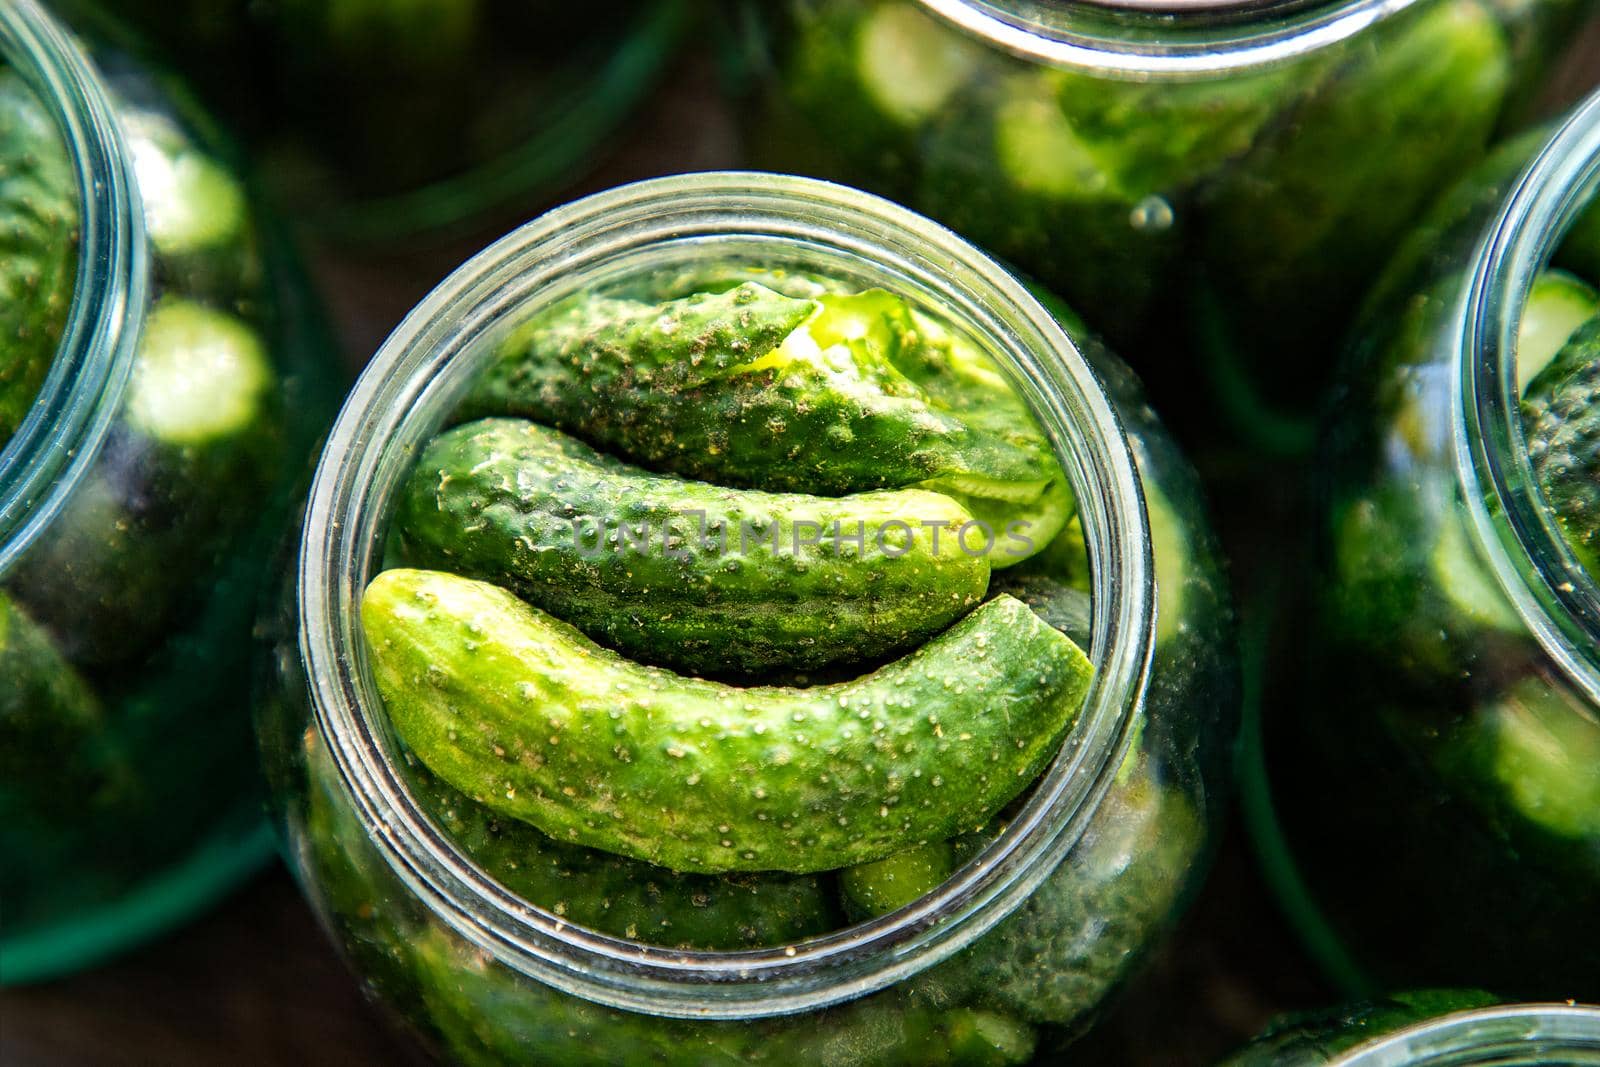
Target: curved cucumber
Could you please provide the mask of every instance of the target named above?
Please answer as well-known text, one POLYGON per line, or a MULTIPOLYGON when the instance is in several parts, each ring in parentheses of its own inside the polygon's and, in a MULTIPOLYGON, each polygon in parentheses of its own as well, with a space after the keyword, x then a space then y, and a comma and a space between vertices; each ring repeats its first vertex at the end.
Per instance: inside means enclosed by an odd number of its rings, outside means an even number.
POLYGON ((807 669, 878 658, 917 646, 983 599, 990 565, 977 536, 964 548, 959 535, 972 517, 950 498, 921 490, 884 491, 831 498, 730 489, 646 472, 596 452, 573 438, 523 419, 487 419, 453 428, 430 442, 398 497, 394 544, 404 565, 450 571, 500 585, 632 658, 697 674, 807 669))
POLYGON ((1517 367, 1520 391, 1525 392, 1538 375, 1547 367, 1579 327, 1600 312, 1600 295, 1586 282, 1564 271, 1546 270, 1535 280, 1523 308, 1517 338, 1517 367))
MULTIPOLYGON (((520 414, 572 433, 646 467, 731 486, 832 496, 941 480, 960 492, 1024 505, 1041 499, 1062 476, 1047 441, 1018 399, 996 411, 993 390, 973 391, 970 377, 946 389, 933 387, 941 372, 926 359, 901 362, 924 343, 904 301, 882 290, 798 300, 748 282, 730 290, 652 304, 587 295, 565 301, 516 330, 463 405, 462 416, 520 414)), ((1040 548, 1057 531, 1033 531, 1040 548)))
POLYGON ((78 202, 76 184, 59 130, 24 81, 13 72, 0 70, 0 448, 17 431, 46 375, 65 324, 76 279, 78 202))
POLYGON ((697 875, 683 874, 616 855, 555 841, 530 825, 499 814, 422 771, 417 773, 419 801, 475 863, 520 897, 580 926, 621 938, 680 949, 731 950, 772 946, 802 940, 838 927, 833 895, 817 876, 761 874, 697 875))
POLYGON ((437 572, 392 569, 377 576, 366 591, 361 610, 378 686, 397 731, 429 768, 454 786, 559 838, 688 872, 749 870, 824 871, 867 861, 980 824, 1026 787, 1060 743, 1088 688, 1092 667, 1080 649, 1009 596, 991 600, 911 655, 853 681, 808 689, 732 687, 633 664, 496 586, 437 572))
POLYGON ((1579 561, 1592 574, 1600 576, 1600 314, 1579 328, 1546 369, 1530 385, 1522 405, 1530 458, 1541 487, 1579 561))

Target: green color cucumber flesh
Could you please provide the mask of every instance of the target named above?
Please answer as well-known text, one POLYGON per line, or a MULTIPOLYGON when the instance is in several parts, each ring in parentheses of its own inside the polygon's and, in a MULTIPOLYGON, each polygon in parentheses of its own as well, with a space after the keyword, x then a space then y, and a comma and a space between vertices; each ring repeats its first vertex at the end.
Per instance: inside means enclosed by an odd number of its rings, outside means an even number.
POLYGON ((1522 403, 1530 460, 1545 496, 1581 565, 1592 575, 1600 576, 1600 314, 1580 327, 1543 372, 1530 385, 1522 403))
POLYGON ((459 789, 560 839, 689 872, 782 870, 802 874, 860 864, 980 824, 1025 788, 1054 752, 1080 708, 1093 668, 1080 650, 1012 597, 992 599, 914 653, 853 681, 807 689, 733 687, 636 665, 592 643, 578 631, 486 583, 435 572, 398 570, 381 573, 367 588, 361 611, 378 687, 399 734, 430 769, 459 789))
POLYGON ((522 821, 499 814, 420 770, 414 772, 418 800, 474 862, 515 894, 573 924, 616 937, 677 949, 734 950, 774 946, 798 941, 838 928, 832 889, 814 875, 740 874, 716 875, 683 874, 621 856, 556 841, 522 821))
MULTIPOLYGON (((923 358, 910 376, 900 364, 902 353, 923 345, 904 300, 879 290, 800 301, 749 282, 730 290, 653 304, 584 295, 563 302, 515 331, 468 398, 461 416, 523 415, 571 433, 645 467, 736 487, 830 495, 912 486, 935 480, 970 479, 970 493, 1025 506, 1040 499, 1062 475, 1047 441, 1030 418, 1017 420, 1020 402, 992 416, 992 393, 933 386, 937 374, 923 358)), ((1033 536, 1041 548, 1056 531, 1040 529, 1033 536)))
POLYGON ((76 279, 78 239, 78 190, 60 133, 32 91, 16 73, 0 69, 0 448, 15 433, 30 409, 52 361, 68 315, 76 279))
POLYGON ((971 516, 950 498, 921 490, 880 491, 833 498, 732 489, 651 473, 616 461, 563 434, 520 419, 486 419, 452 428, 430 442, 400 493, 394 521, 396 555, 403 565, 449 571, 498 584, 636 660, 697 674, 754 674, 775 670, 804 670, 879 658, 914 647, 951 624, 984 597, 990 564, 978 534, 962 539, 971 516))
POLYGON ((1535 280, 1523 309, 1519 325, 1516 352, 1519 395, 1526 392, 1533 381, 1553 360, 1579 327, 1600 312, 1600 296, 1591 285, 1565 271, 1547 270, 1535 280))

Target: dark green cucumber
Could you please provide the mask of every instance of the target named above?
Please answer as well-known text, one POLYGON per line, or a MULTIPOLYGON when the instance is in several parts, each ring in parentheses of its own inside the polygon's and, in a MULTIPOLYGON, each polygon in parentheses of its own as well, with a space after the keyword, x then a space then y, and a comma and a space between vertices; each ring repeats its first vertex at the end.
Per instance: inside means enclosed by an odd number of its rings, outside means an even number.
POLYGON ((29 410, 50 365, 65 324, 76 279, 78 208, 77 187, 59 130, 25 82, 13 72, 0 69, 0 448, 15 432, 29 410))
POLYGON ((827 932, 839 926, 831 890, 815 875, 739 874, 715 875, 683 874, 621 856, 556 841, 525 822, 502 815, 419 769, 415 774, 417 798, 473 861, 520 897, 577 925, 617 937, 678 949, 732 950, 783 945, 827 932))
POLYGON ((125 664, 147 654, 198 601, 213 592, 216 572, 232 548, 228 538, 256 523, 262 503, 255 488, 266 482, 282 448, 276 378, 258 334, 237 317, 184 299, 166 297, 153 306, 145 325, 122 414, 93 466, 45 537, 34 544, 8 579, 11 590, 54 635, 71 661, 86 669, 125 664))
MULTIPOLYGON (((984 425, 991 394, 931 393, 895 364, 913 326, 902 300, 879 290, 803 301, 749 282, 730 290, 651 305, 584 294, 564 302, 515 331, 462 407, 462 417, 509 414, 532 417, 648 467, 729 486, 830 495, 969 479, 972 492, 1021 503, 1038 500, 1061 476, 1048 444, 1033 422, 984 425)), ((1035 532, 1041 546, 1055 530, 1035 532)))
POLYGON ((1542 489, 1580 563, 1593 575, 1600 576, 1600 314, 1579 328, 1552 361, 1530 384, 1522 405, 1531 462, 1542 489))
POLYGON ((77 818, 114 798, 123 777, 119 766, 106 749, 104 717, 98 696, 55 646, 49 634, 35 624, 10 598, 0 591, 0 812, 7 820, 77 818))
POLYGON ((1085 695, 1093 668, 1080 650, 1012 597, 992 599, 917 651, 855 681, 806 689, 733 687, 638 665, 592 643, 578 631, 486 583, 437 572, 394 570, 381 573, 366 590, 361 611, 378 688, 401 737, 432 771, 454 786, 559 838, 688 872, 750 870, 821 871, 864 862, 980 824, 1027 786, 1058 746, 1085 695))
POLYGON ((398 497, 393 542, 403 565, 450 571, 498 584, 634 659, 702 675, 806 669, 879 658, 915 647, 953 622, 983 598, 991 568, 977 536, 965 550, 959 536, 972 517, 950 498, 922 490, 883 491, 833 498, 736 490, 649 472, 619 462, 564 434, 521 419, 486 419, 453 428, 430 442, 398 497))

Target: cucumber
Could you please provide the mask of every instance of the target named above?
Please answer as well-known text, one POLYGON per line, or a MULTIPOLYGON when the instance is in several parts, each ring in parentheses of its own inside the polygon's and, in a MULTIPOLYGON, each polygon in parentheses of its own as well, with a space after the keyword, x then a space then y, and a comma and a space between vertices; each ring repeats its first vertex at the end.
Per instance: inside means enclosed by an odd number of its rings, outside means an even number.
POLYGON ((900 126, 915 127, 939 114, 953 95, 975 74, 984 57, 981 47, 967 37, 942 24, 910 3, 885 3, 866 13, 858 29, 856 40, 858 70, 862 86, 884 114, 900 126))
POLYGON ((1028 606, 1040 619, 1061 632, 1082 648, 1089 649, 1092 636, 1092 603, 1090 594, 1049 575, 1008 573, 994 582, 992 591, 1013 596, 1028 606))
POLYGON ((137 180, 158 279, 169 293, 209 299, 229 308, 252 297, 264 274, 244 185, 229 169, 197 145, 192 137, 166 114, 125 105, 118 114, 137 180))
POLYGON ((106 749, 104 714, 98 696, 55 646, 49 634, 36 625, 10 598, 0 591, 0 739, 0 812, 7 820, 78 819, 114 800, 125 779, 124 770, 106 749))
POLYGON ((59 131, 25 82, 12 71, 0 69, 0 449, 10 439, 26 416, 50 366, 67 319, 76 280, 78 240, 78 201, 76 181, 59 131))
POLYGON ((1600 576, 1600 314, 1580 327, 1545 370, 1530 385, 1523 402, 1523 416, 1532 467, 1545 496, 1581 565, 1592 575, 1600 576))
POLYGON ((402 565, 450 571, 500 585, 631 658, 697 674, 751 674, 778 669, 803 670, 878 658, 914 647, 949 625, 984 597, 990 571, 986 556, 963 549, 960 535, 972 517, 950 498, 920 490, 885 491, 833 498, 729 489, 646 472, 602 455, 573 438, 522 419, 486 419, 453 428, 429 443, 397 498, 394 542, 402 565))
POLYGON ((86 671, 137 661, 168 637, 196 603, 213 593, 216 573, 232 551, 229 538, 257 523, 262 504, 257 487, 269 483, 283 448, 280 401, 264 348, 254 331, 234 316, 170 295, 151 308, 135 360, 122 419, 115 424, 96 461, 53 526, 52 536, 35 542, 8 580, 12 592, 55 636, 65 655, 86 671))
POLYGON ((1492 776, 1512 808, 1528 821, 1561 838, 1577 842, 1600 843, 1600 720, 1593 709, 1552 689, 1546 680, 1534 678, 1517 683, 1497 705, 1488 710, 1489 735, 1492 739, 1492 776))
POLYGON ((639 666, 595 645, 574 629, 491 585, 435 571, 391 570, 372 580, 361 611, 377 685, 399 735, 430 769, 453 786, 560 839, 688 872, 780 870, 803 874, 867 862, 983 821, 1026 787, 1059 745, 1086 692, 1093 667, 1079 649, 1010 596, 992 599, 911 655, 853 681, 808 689, 737 688, 639 666))
POLYGON ((956 868, 955 854, 950 841, 936 841, 895 853, 882 859, 848 868, 841 873, 840 884, 847 912, 858 920, 892 913, 926 895, 950 877, 956 868))
POLYGON ((692 875, 680 873, 612 854, 558 842, 528 824, 500 815, 419 769, 413 772, 418 800, 474 862, 518 896, 571 922, 608 935, 677 949, 732 950, 765 947, 794 942, 830 931, 839 925, 831 891, 816 875, 791 876, 767 874, 692 875))
MULTIPOLYGON (((557 427, 646 467, 735 487, 829 495, 914 486, 934 479, 971 481, 966 492, 1025 505, 1041 499, 1061 475, 1048 443, 1033 422, 984 418, 988 391, 968 400, 955 388, 935 396, 895 365, 915 326, 903 301, 879 290, 798 301, 751 282, 732 289, 653 305, 581 294, 517 329, 461 407, 461 416, 520 415, 557 427)), ((1041 547, 1055 532, 1041 530, 1034 535, 1041 547)))
POLYGON ((1550 363, 1579 327, 1600 312, 1600 293, 1587 283, 1565 271, 1547 270, 1536 279, 1524 306, 1519 326, 1516 352, 1519 394, 1526 392, 1533 381, 1550 363))

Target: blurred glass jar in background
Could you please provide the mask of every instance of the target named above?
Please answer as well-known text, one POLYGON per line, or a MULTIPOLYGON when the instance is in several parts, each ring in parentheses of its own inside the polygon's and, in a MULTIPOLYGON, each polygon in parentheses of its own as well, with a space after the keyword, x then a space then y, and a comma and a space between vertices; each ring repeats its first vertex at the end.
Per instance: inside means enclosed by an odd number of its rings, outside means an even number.
POLYGON ((1104 4, 1053 0, 735 0, 739 53, 752 76, 746 129, 758 162, 780 169, 850 180, 914 206, 1016 263, 1075 306, 1095 309, 1098 327, 1148 380, 1172 421, 1214 435, 1218 415, 1251 441, 1289 453, 1308 449, 1338 341, 1359 296, 1420 210, 1485 152, 1498 128, 1523 115, 1564 39, 1587 5, 1581 0, 1401 0, 1324 0, 1316 3, 1142 2, 1104 4), (1193 401, 1197 352, 1216 398, 1211 405, 1193 401))
POLYGON ((536 221, 470 261, 408 319, 364 374, 326 448, 309 507, 298 580, 287 592, 274 695, 261 703, 260 734, 293 865, 318 912, 374 995, 454 1062, 618 1063, 1040 1063, 1089 1024, 1104 1001, 1168 929, 1206 870, 1220 810, 1237 690, 1231 610, 1193 475, 1142 401, 1134 379, 1063 310, 1064 327, 1000 267, 949 232, 875 196, 788 176, 733 173, 661 179, 593 196, 536 221), (557 841, 437 784, 401 740, 378 694, 356 607, 385 560, 390 514, 420 447, 440 429, 507 339, 534 315, 575 293, 678 295, 720 285, 719 279, 807 287, 827 278, 853 292, 881 287, 990 352, 1046 431, 1078 497, 1080 532, 1014 568, 1032 581, 1080 589, 1097 678, 1058 756, 993 840, 975 846, 935 888, 854 926, 838 916, 832 872, 810 879, 826 890, 810 932, 732 952, 648 944, 653 931, 705 927, 740 884, 684 875, 557 841), (627 924, 642 899, 649 929, 627 924))
POLYGON ((1224 1062, 1222 1067, 1485 1067, 1542 1067, 1553 1064, 1582 1067, 1600 1064, 1600 1007, 1565 1004, 1499 1004, 1485 993, 1443 990, 1406 993, 1329 1012, 1290 1017, 1224 1062))
POLYGON ((292 491, 308 474, 310 452, 337 399, 335 362, 280 236, 257 210, 245 180, 179 89, 136 55, 90 38, 80 41, 30 1, 0 6, 0 270, 4 343, 0 348, 0 900, 0 979, 13 983, 54 976, 153 935, 202 907, 270 857, 249 725, 250 639, 267 560, 288 522, 292 491))
POLYGON ((607 0, 579 6, 548 0, 126 0, 107 9, 148 31, 245 135, 265 179, 317 236, 376 244, 395 243, 425 232, 469 226, 485 213, 550 193, 581 174, 659 79, 688 21, 689 0, 607 0))
POLYGON ((1281 677, 1262 714, 1264 761, 1247 792, 1266 866, 1307 938, 1343 982, 1355 988, 1469 984, 1522 997, 1600 997, 1600 591, 1593 566, 1596 472, 1593 377, 1600 372, 1597 218, 1568 229, 1600 185, 1600 97, 1594 97, 1547 142, 1537 133, 1508 144, 1442 199, 1382 277, 1359 323, 1345 391, 1327 426, 1321 523, 1308 600, 1280 648, 1281 677), (1560 377, 1559 403, 1540 397, 1560 377))

